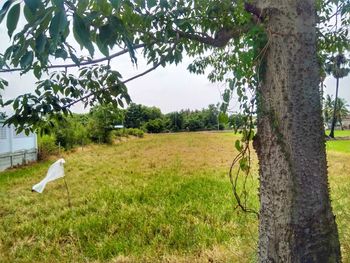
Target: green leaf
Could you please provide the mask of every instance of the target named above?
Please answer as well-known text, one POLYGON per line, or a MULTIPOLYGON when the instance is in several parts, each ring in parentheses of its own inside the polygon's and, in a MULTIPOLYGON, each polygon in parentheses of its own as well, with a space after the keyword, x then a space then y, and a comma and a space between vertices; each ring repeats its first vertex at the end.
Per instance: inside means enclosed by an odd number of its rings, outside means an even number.
POLYGON ((118 99, 118 104, 123 108, 124 108, 124 104, 122 100, 119 98, 118 99))
POLYGON ((247 157, 243 157, 245 158, 240 159, 239 164, 242 171, 248 172, 250 167, 249 166, 248 160, 247 157))
POLYGON ((68 55, 66 51, 67 50, 61 49, 57 49, 55 53, 55 58, 61 58, 65 60, 66 58, 67 60, 68 55))
POLYGON ((27 5, 32 12, 34 15, 36 11, 42 4, 41 0, 24 0, 25 4, 26 5, 27 5))
POLYGON ((119 9, 121 5, 121 1, 119 0, 110 0, 110 1, 112 5, 115 9, 119 10, 119 9))
POLYGON ((147 6, 149 9, 157 5, 157 0, 147 0, 147 6))
POLYGON ((19 101, 17 98, 15 101, 14 99, 13 108, 13 109, 17 109, 19 105, 19 101))
POLYGON ((145 0, 136 0, 136 2, 140 8, 144 9, 146 5, 145 0))
POLYGON ((5 2, 1 10, 0 11, 0 23, 1 23, 5 16, 12 3, 14 2, 13 0, 9 0, 5 2))
POLYGON ((77 55, 74 55, 71 51, 69 54, 71 59, 75 64, 79 66, 80 64, 80 60, 75 56, 77 55))
POLYGON ((28 67, 32 64, 34 56, 33 57, 33 52, 31 51, 27 51, 23 57, 21 58, 20 63, 21 68, 24 69, 28 67))
POLYGON ((6 101, 3 105, 3 106, 7 106, 13 103, 13 100, 10 100, 6 101))
POLYGON ((17 26, 19 20, 20 10, 20 5, 19 3, 12 7, 8 14, 7 20, 7 24, 8 34, 10 37, 11 38, 13 33, 17 26))
POLYGON ((104 16, 108 16, 111 15, 112 8, 110 4, 109 4, 107 0, 97 0, 97 4, 99 9, 104 16))
POLYGON ((49 31, 51 38, 55 41, 57 41, 60 34, 60 33, 64 34, 63 33, 68 25, 68 23, 66 15, 64 11, 60 11, 56 13, 52 19, 50 24, 49 31))
POLYGON ((80 0, 78 3, 77 10, 79 14, 82 14, 87 8, 89 4, 89 0, 80 0))
POLYGON ((102 35, 100 33, 98 36, 97 34, 96 43, 97 45, 102 54, 106 56, 109 56, 109 51, 107 43, 106 43, 104 38, 100 36, 102 35))
POLYGON ((64 58, 62 59, 66 60, 68 56, 67 51, 61 48, 59 49, 57 49, 55 53, 55 58, 64 58))
POLYGON ((0 83, 4 86, 2 87, 3 89, 5 85, 6 86, 8 86, 8 81, 7 81, 4 79, 0 78, 0 83))
POLYGON ((165 9, 167 9, 169 6, 169 4, 167 0, 160 0, 160 6, 165 9))
POLYGON ((27 21, 28 22, 30 23, 34 22, 35 17, 30 8, 26 5, 25 4, 23 11, 25 17, 27 21))
POLYGON ((39 35, 36 39, 35 47, 36 51, 40 54, 44 52, 45 50, 45 46, 47 42, 47 38, 46 37, 43 33, 39 35))
POLYGON ((51 0, 52 3, 56 6, 60 8, 63 8, 64 4, 64 1, 62 0, 51 0))
POLYGON ((227 124, 229 120, 229 118, 227 114, 220 112, 219 117, 219 122, 222 123, 227 124))
POLYGON ((235 148, 240 152, 241 152, 243 148, 241 144, 240 145, 240 140, 236 140, 235 143, 235 148))
POLYGON ((73 33, 75 38, 80 45, 82 47, 83 47, 87 48, 91 56, 93 56, 94 52, 94 48, 91 41, 90 36, 90 31, 88 27, 84 21, 79 15, 75 14, 73 16, 73 33))
MULTIPOLYGON (((41 71, 41 66, 39 64, 35 64, 34 67, 34 71, 33 69, 34 74, 37 79, 40 79, 42 74, 41 71)), ((39 93, 38 95, 40 95, 39 93)), ((37 90, 36 91, 37 93, 37 90)))
POLYGON ((137 59, 135 55, 135 51, 133 45, 133 44, 129 37, 128 32, 122 20, 117 17, 113 16, 111 20, 111 23, 114 28, 120 33, 122 34, 122 38, 128 49, 130 57, 131 57, 131 61, 136 64, 137 63, 137 59))
POLYGON ((111 47, 115 44, 117 37, 116 31, 118 30, 113 29, 113 26, 109 24, 108 24, 106 25, 105 25, 100 28, 99 29, 99 36, 102 43, 110 46, 111 47))

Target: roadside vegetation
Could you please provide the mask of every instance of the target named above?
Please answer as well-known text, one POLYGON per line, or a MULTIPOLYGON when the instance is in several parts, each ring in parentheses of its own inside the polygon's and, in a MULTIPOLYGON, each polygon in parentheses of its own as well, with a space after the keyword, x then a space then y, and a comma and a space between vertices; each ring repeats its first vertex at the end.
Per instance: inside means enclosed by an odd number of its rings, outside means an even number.
MULTIPOLYGON (((66 179, 70 190, 72 207, 68 207, 64 182, 60 180, 50 183, 41 195, 30 192, 31 186, 41 180, 53 159, 22 168, 9 170, 0 174, 0 262, 7 262, 221 262, 256 262, 257 227, 258 223, 255 215, 241 212, 236 207, 227 173, 232 160, 236 153, 233 143, 237 137, 231 133, 217 133, 199 132, 155 135, 149 134, 140 139, 131 140, 112 145, 94 144, 61 154, 66 160, 66 179)), ((348 141, 327 141, 329 171, 333 204, 339 229, 344 263, 350 261, 350 230, 348 226, 350 219, 350 198, 348 194, 350 190, 350 157, 348 141)), ((257 193, 258 181, 257 161, 254 154, 252 176, 248 181, 247 188, 250 198, 249 208, 259 209, 257 193)))

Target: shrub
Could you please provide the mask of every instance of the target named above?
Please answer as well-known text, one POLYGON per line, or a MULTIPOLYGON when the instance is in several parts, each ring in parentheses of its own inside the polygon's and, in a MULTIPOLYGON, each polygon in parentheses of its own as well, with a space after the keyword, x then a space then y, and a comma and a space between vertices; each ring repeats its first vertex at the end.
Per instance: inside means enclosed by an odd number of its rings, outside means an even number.
POLYGON ((145 122, 145 127, 147 131, 147 132, 152 133, 159 133, 163 131, 164 131, 165 127, 164 121, 160 118, 156 118, 158 119, 151 120, 146 123, 145 122))
POLYGON ((115 137, 127 137, 127 135, 125 131, 125 129, 117 129, 119 130, 114 130, 112 131, 112 135, 115 137))
POLYGON ((59 150, 57 145, 55 144, 56 140, 56 138, 52 135, 44 135, 38 138, 38 159, 43 160, 47 159, 49 156, 57 154, 59 150))
POLYGON ((199 117, 197 116, 193 116, 186 120, 186 128, 190 131, 196 131, 203 130, 204 128, 203 123, 199 117))
POLYGON ((131 136, 135 136, 141 138, 144 136, 144 131, 140 130, 142 129, 134 128, 130 128, 126 129, 123 129, 113 130, 111 133, 112 138, 125 137, 131 136))
POLYGON ((141 138, 144 136, 144 131, 140 130, 142 129, 134 128, 129 128, 131 129, 126 129, 126 134, 134 136, 141 138))

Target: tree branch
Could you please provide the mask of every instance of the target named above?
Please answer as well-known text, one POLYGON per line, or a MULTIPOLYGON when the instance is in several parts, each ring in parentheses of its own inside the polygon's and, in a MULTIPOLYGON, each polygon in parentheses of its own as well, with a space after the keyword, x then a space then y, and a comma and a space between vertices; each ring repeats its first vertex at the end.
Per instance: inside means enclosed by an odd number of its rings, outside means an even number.
POLYGON ((225 46, 232 38, 238 38, 243 34, 247 32, 248 32, 251 27, 251 26, 247 24, 236 28, 235 29, 231 29, 223 28, 219 30, 214 38, 207 35, 195 33, 194 34, 181 31, 181 30, 176 29, 175 32, 179 34, 180 37, 185 38, 199 42, 205 44, 215 47, 221 48, 225 46))
MULTIPOLYGON (((119 83, 117 84, 123 84, 123 85, 133 80, 143 76, 151 72, 157 68, 163 63, 166 61, 167 57, 166 55, 165 57, 155 64, 150 68, 145 71, 130 78, 126 80, 119 83)), ((95 95, 96 92, 92 92, 68 104, 63 106, 65 109, 70 107, 76 104, 77 103, 87 99, 92 96, 95 95)), ((176 42, 169 52, 169 53, 175 50, 177 43, 178 42, 176 42)), ((110 89, 107 87, 102 89, 99 91, 104 91, 110 89)))
POLYGON ((262 22, 264 20, 263 11, 255 6, 251 4, 246 2, 244 5, 245 10, 249 13, 250 13, 260 22, 262 22))
MULTIPOLYGON (((110 60, 129 52, 129 49, 125 49, 123 50, 113 54, 112 55, 97 59, 83 62, 78 65, 76 64, 65 64, 51 65, 47 67, 47 69, 62 68, 68 68, 84 66, 88 65, 95 64, 110 60)), ((0 73, 13 72, 24 70, 21 68, 11 68, 9 69, 0 69, 0 73)), ((145 44, 139 44, 132 47, 135 49, 145 47, 145 44)))

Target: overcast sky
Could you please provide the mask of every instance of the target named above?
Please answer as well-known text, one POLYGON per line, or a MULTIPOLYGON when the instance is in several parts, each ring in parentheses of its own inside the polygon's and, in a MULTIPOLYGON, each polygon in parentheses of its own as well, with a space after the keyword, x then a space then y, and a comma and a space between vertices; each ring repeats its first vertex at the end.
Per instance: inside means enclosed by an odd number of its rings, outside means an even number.
MULTIPOLYGON (((215 104, 221 101, 220 94, 224 89, 222 84, 214 84, 209 82, 205 75, 197 75, 191 74, 187 71, 187 67, 192 59, 185 57, 182 63, 176 66, 172 65, 163 68, 159 68, 145 76, 128 83, 127 86, 133 102, 143 104, 149 106, 155 106, 160 108, 162 112, 166 113, 183 109, 200 109, 206 107, 210 104, 215 104)), ((6 99, 23 93, 33 91, 36 79, 30 74, 21 76, 17 73, 0 73, 2 77, 9 81, 10 85, 3 94, 6 99)), ((111 64, 113 68, 121 72, 125 80, 126 79, 141 72, 148 68, 141 56, 139 56, 139 60, 137 68, 132 65, 127 54, 122 57, 114 59, 111 64)), ((339 96, 346 99, 350 104, 350 76, 340 80, 339 96)), ((5 27, 5 23, 0 24, 0 52, 3 52, 5 48, 9 46, 7 31, 5 27)), ((335 89, 335 80, 331 77, 327 77, 325 82, 326 86, 325 94, 334 95, 335 89)), ((83 106, 76 106, 73 110, 77 112, 84 112, 83 106)), ((233 109, 237 110, 238 108, 235 98, 231 104, 233 109)))

